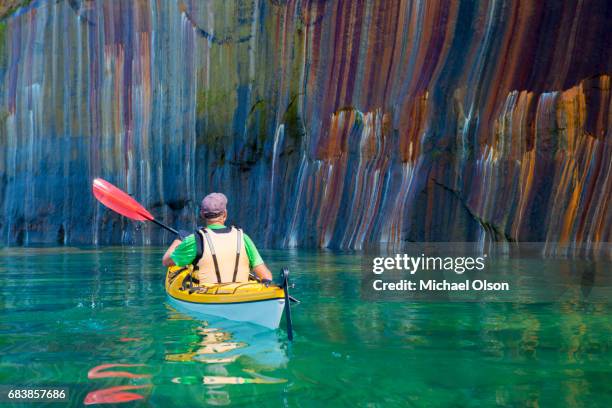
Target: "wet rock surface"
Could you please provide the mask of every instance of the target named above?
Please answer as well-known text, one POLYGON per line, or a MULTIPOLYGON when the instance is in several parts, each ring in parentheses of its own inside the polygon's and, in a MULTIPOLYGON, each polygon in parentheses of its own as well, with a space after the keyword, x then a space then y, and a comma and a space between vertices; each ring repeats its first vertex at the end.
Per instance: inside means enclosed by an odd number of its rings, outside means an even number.
POLYGON ((263 1, 43 1, 2 3, 0 29, 0 245, 51 243, 78 244, 158 243, 172 239, 153 226, 133 224, 97 205, 90 191, 93 177, 103 177, 129 192, 166 223, 185 229, 195 227, 199 199, 210 191, 224 191, 230 199, 231 222, 242 226, 260 246, 310 246, 360 248, 377 242, 506 240, 510 241, 595 242, 612 240, 612 153, 610 129, 610 51, 612 7, 604 0, 577 3, 504 1, 460 2, 436 1, 275 2, 263 1))

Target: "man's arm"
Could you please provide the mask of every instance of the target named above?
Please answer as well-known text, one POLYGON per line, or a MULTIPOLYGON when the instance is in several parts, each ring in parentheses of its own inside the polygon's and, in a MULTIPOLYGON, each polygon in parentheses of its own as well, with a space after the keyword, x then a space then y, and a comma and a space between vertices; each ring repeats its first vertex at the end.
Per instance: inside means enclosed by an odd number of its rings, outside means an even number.
POLYGON ((258 265, 254 267, 253 266, 253 271, 260 279, 265 280, 272 280, 272 275, 270 271, 265 264, 266 263, 262 263, 258 265))
POLYGON ((162 259, 162 264, 167 267, 174 266, 175 264, 173 260, 172 261, 171 256, 176 248, 180 245, 182 241, 178 239, 175 239, 165 253, 162 259))
POLYGON ((177 239, 172 243, 164 255, 162 261, 163 265, 167 266, 167 267, 176 265, 179 266, 185 266, 191 264, 195 258, 197 253, 197 246, 194 234, 190 234, 182 240, 177 239))
POLYGON ((265 264, 251 238, 246 234, 244 234, 243 237, 245 245, 245 249, 249 260, 249 265, 255 275, 261 279, 272 280, 272 275, 270 271, 265 264))

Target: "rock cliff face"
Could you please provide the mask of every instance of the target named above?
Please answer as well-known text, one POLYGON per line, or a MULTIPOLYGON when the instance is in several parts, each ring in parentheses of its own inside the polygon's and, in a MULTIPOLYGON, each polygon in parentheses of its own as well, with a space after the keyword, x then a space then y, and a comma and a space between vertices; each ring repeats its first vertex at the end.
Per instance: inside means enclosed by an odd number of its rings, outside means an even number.
POLYGON ((90 192, 91 178, 103 177, 129 191, 161 219, 186 230, 195 226, 198 202, 206 192, 224 191, 230 199, 231 221, 244 227, 260 246, 310 246, 358 248, 378 242, 502 240, 593 243, 612 240, 612 154, 610 76, 612 72, 612 5, 608 0, 560 1, 422 1, 406 0, 294 1, 52 0, 11 2, 0 25, 0 244, 156 243, 171 238, 154 227, 131 223, 97 205, 90 192))

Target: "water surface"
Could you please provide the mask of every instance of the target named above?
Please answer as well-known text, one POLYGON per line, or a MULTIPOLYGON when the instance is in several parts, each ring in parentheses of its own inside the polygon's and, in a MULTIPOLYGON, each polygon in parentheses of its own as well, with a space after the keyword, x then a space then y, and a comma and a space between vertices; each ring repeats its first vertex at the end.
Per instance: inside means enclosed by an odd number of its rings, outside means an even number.
MULTIPOLYGON (((289 345, 284 330, 269 331, 247 324, 216 320, 198 321, 172 308, 167 302, 160 263, 161 249, 137 248, 65 249, 0 249, 0 384, 69 386, 72 406, 82 406, 84 402, 138 398, 121 406, 200 406, 205 404, 243 406, 467 406, 612 406, 612 351, 610 305, 602 302, 584 302, 570 298, 548 303, 469 303, 365 301, 360 298, 361 278, 358 255, 301 251, 263 251, 264 258, 275 272, 283 265, 289 266, 296 286, 292 293, 303 302, 294 309, 295 341, 289 345), (109 397, 109 387, 130 386, 109 397)), ((536 260, 529 266, 536 270, 541 266, 536 260)))

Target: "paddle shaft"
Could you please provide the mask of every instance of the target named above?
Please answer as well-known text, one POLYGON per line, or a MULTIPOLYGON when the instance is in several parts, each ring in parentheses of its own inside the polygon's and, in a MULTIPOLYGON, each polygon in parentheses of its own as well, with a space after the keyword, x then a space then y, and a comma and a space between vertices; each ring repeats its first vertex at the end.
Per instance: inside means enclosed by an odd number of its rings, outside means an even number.
POLYGON ((176 230, 172 228, 153 218, 149 220, 161 227, 175 234, 176 235, 180 236, 179 232, 176 230))
POLYGON ((293 341, 293 331, 291 315, 290 299, 289 290, 289 283, 288 281, 289 271, 287 268, 283 268, 281 272, 282 285, 284 290, 285 304, 285 317, 287 325, 287 336, 289 341, 293 341))

